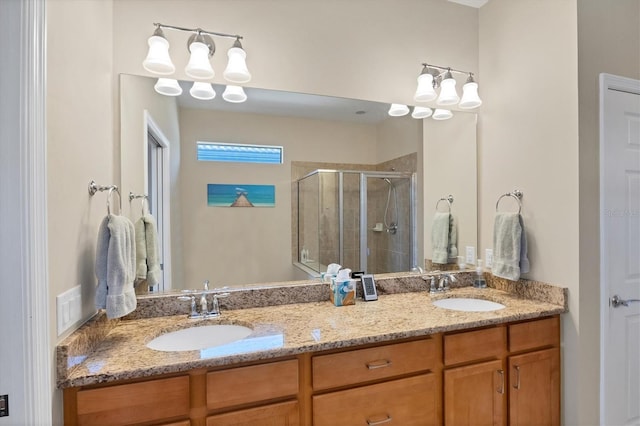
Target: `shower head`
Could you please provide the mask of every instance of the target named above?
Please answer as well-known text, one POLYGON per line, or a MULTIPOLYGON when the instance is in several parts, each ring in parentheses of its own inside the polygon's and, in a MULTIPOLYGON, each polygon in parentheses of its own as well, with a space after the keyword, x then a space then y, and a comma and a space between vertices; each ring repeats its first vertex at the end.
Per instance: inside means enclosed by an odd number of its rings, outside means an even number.
POLYGON ((393 186, 393 184, 390 180, 389 178, 382 178, 385 182, 391 186, 393 186))

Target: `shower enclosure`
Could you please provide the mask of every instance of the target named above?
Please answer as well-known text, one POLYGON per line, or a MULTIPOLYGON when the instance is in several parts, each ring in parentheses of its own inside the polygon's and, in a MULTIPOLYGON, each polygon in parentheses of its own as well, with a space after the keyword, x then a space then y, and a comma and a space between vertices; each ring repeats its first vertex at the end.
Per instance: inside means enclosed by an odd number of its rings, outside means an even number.
POLYGON ((318 273, 326 271, 327 264, 337 263, 354 271, 365 271, 369 273, 380 273, 408 271, 417 264, 416 219, 416 173, 343 170, 316 170, 297 180, 298 205, 297 214, 298 222, 297 249, 297 262, 318 273))

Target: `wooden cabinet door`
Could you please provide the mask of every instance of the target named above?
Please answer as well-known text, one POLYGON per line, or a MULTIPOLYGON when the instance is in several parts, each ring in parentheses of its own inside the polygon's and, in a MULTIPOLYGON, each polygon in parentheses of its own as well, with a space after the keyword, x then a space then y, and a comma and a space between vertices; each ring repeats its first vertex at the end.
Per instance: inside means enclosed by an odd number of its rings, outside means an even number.
POLYGON ((291 401, 282 403, 235 411, 228 413, 207 417, 206 426, 254 426, 258 425, 263 426, 299 426, 299 407, 297 401, 291 401))
POLYGON ((444 371, 444 424, 448 426, 467 425, 480 426, 484 425, 491 426, 503 426, 506 419, 504 414, 506 405, 506 378, 501 359, 452 369, 444 371))
POLYGON ((438 391, 435 374, 425 374, 419 376, 387 382, 319 395, 313 397, 313 426, 322 426, 381 425, 386 423, 405 426, 426 426, 439 424, 436 404, 438 391))
POLYGON ((510 425, 516 426, 527 425, 560 425, 560 357, 558 348, 554 348, 515 356, 509 357, 509 393, 510 425))

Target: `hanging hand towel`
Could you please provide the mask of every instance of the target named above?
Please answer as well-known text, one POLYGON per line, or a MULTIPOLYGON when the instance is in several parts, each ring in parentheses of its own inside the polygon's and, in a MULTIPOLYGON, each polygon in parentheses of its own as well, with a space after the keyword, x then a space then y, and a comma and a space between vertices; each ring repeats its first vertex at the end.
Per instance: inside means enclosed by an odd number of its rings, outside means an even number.
POLYGON ((449 214, 450 217, 449 222, 448 250, 448 259, 456 259, 458 255, 457 242, 457 220, 453 214, 449 214))
POLYGON ((527 244, 522 219, 519 213, 497 213, 495 219, 494 226, 492 275, 515 281, 519 280, 521 273, 525 273, 529 271, 529 262, 527 256, 527 244))
POLYGON ((450 227, 451 219, 451 215, 448 213, 436 212, 434 216, 432 227, 432 263, 446 264, 448 260, 450 227))
POLYGON ((108 319, 121 317, 133 311, 136 307, 136 298, 134 290, 135 268, 135 240, 133 224, 124 216, 108 215, 100 225, 96 253, 96 274, 98 281, 95 304, 98 309, 106 309, 108 319))
POLYGON ((142 218, 144 221, 146 248, 146 254, 147 282, 149 286, 154 286, 158 284, 160 280, 161 273, 158 252, 158 245, 157 228, 155 220, 150 214, 146 214, 142 218))
POLYGON ((147 279, 147 250, 146 246, 145 225, 143 218, 141 216, 135 223, 134 227, 135 231, 136 263, 136 279, 147 279))

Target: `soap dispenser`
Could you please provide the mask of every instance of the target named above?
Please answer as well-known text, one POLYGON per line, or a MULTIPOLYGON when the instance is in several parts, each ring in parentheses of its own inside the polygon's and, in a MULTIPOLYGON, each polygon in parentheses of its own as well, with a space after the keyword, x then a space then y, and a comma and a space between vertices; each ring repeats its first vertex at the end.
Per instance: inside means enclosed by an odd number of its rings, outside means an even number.
POLYGON ((477 259, 476 276, 474 282, 474 288, 486 288, 487 286, 486 282, 484 278, 482 264, 482 259, 477 259))

